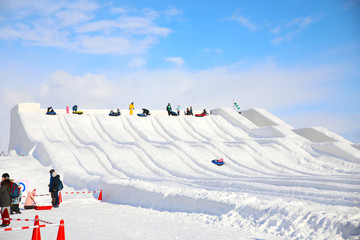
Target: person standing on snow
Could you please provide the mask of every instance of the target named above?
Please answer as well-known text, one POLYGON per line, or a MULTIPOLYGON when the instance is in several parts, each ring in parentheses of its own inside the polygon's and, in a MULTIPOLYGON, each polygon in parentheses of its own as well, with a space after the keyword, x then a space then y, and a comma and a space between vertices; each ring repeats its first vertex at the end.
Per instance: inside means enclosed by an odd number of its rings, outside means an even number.
POLYGON ((172 109, 170 104, 169 102, 166 108, 167 112, 168 112, 168 116, 170 116, 172 109))
POLYGON ((50 175, 49 191, 51 194, 53 208, 54 207, 56 208, 59 207, 59 197, 58 193, 60 185, 60 177, 54 169, 52 169, 49 171, 50 175))
MULTIPOLYGON (((19 205, 22 199, 22 192, 20 186, 19 189, 19 195, 20 196, 11 198, 12 203, 11 205, 11 209, 10 207, 11 211, 10 214, 15 214, 13 213, 20 214, 21 214, 21 212, 19 208, 19 205)), ((13 184, 14 180, 14 179, 10 179, 10 180, 13 184)))
POLYGON ((180 114, 180 105, 177 106, 177 112, 179 116, 180 114))
POLYGON ((130 115, 133 115, 134 106, 134 102, 133 102, 129 105, 130 115))
MULTIPOLYGON (((11 186, 11 182, 9 178, 10 177, 8 173, 4 173, 2 176, 1 186, 0 191, 0 198, 1 212, 1 216, 5 215, 4 217, 7 215, 3 212, 7 211, 8 215, 7 217, 9 217, 11 203, 10 190, 11 186)), ((10 220, 3 220, 1 226, 4 227, 8 226, 10 224, 10 220)))

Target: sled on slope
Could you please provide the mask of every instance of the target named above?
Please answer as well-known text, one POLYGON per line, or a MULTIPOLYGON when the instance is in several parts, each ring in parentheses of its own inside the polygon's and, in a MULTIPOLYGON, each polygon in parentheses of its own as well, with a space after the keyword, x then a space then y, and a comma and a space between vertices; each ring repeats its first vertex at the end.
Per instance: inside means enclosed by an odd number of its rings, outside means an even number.
POLYGON ((56 115, 56 112, 47 112, 46 115, 56 115))
POLYGON ((220 166, 224 165, 224 162, 222 158, 218 159, 211 160, 213 161, 211 162, 218 166, 220 166))
POLYGON ((137 116, 142 117, 146 117, 147 115, 143 113, 139 113, 138 115, 137 113, 137 116))
POLYGON ((173 111, 170 111, 170 115, 173 116, 177 116, 179 115, 175 112, 173 111))
POLYGON ((208 115, 204 113, 203 113, 199 114, 195 114, 196 117, 203 117, 208 115))
POLYGON ((122 114, 116 113, 109 113, 109 116, 120 116, 122 114))
POLYGON ((83 114, 83 111, 74 111, 73 114, 78 114, 79 115, 83 114))

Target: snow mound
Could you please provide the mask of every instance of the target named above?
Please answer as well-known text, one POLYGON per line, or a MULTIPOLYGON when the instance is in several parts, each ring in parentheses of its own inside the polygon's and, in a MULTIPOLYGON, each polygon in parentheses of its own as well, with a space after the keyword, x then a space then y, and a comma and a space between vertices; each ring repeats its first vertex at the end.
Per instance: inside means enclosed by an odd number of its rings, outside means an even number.
POLYGON ((279 125, 285 125, 289 128, 293 128, 289 125, 288 125, 283 121, 277 117, 273 115, 264 109, 258 108, 254 108, 256 109, 252 109, 246 110, 241 112, 241 114, 247 118, 255 124, 260 127, 265 127, 279 125))
POLYGON ((110 117, 105 110, 83 110, 85 115, 75 115, 55 110, 58 114, 54 116, 47 116, 37 103, 18 104, 11 112, 11 128, 10 149, 25 155, 31 155, 44 165, 55 168, 63 177, 65 184, 76 189, 103 189, 103 200, 110 203, 121 204, 171 212, 180 212, 213 216, 220 225, 251 229, 264 232, 268 232, 286 239, 299 239, 354 238, 360 234, 359 222, 360 216, 360 151, 352 146, 352 143, 324 129, 296 130, 275 116, 263 109, 252 109, 244 111, 240 115, 230 108, 220 108, 211 110, 212 115, 200 118, 189 116, 168 117, 165 111, 151 111, 152 115, 145 118, 125 114, 118 117, 110 117), (211 160, 223 157, 225 164, 220 167, 212 164, 211 160))
POLYGON ((315 143, 328 142, 336 142, 338 141, 351 143, 342 137, 322 127, 312 127, 310 128, 294 129, 293 131, 311 141, 315 143))

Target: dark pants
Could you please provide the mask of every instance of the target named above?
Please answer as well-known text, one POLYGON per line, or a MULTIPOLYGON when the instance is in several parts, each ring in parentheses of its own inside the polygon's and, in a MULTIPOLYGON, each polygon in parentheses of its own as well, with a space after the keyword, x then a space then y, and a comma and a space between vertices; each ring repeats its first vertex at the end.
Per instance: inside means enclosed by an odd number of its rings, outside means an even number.
POLYGON ((58 206, 59 204, 59 200, 58 191, 53 191, 52 193, 51 191, 52 205, 54 206, 58 206))
POLYGON ((19 204, 12 204, 11 206, 11 210, 10 214, 19 213, 21 213, 19 208, 19 204))

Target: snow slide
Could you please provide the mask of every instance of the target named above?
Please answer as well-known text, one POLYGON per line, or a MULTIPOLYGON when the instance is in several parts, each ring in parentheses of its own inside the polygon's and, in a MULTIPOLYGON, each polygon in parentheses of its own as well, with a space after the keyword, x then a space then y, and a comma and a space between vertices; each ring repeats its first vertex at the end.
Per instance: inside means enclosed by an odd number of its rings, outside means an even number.
POLYGON ((130 205, 164 211, 215 216, 219 224, 240 228, 254 229, 289 239, 322 239, 334 237, 350 239, 360 235, 360 150, 354 147, 352 143, 329 131, 317 128, 296 130, 264 109, 249 109, 239 114, 230 108, 213 109, 210 116, 199 118, 188 116, 170 117, 152 110, 152 115, 145 118, 125 114, 117 117, 106 116, 105 111, 85 110, 83 115, 75 115, 57 111, 58 115, 52 116, 45 115, 39 104, 25 103, 13 107, 11 114, 11 130, 10 149, 34 157, 45 166, 54 167, 63 177, 65 184, 74 188, 103 189, 103 200, 110 203, 130 205), (217 158, 223 158, 225 163, 221 168, 210 162, 217 158))

